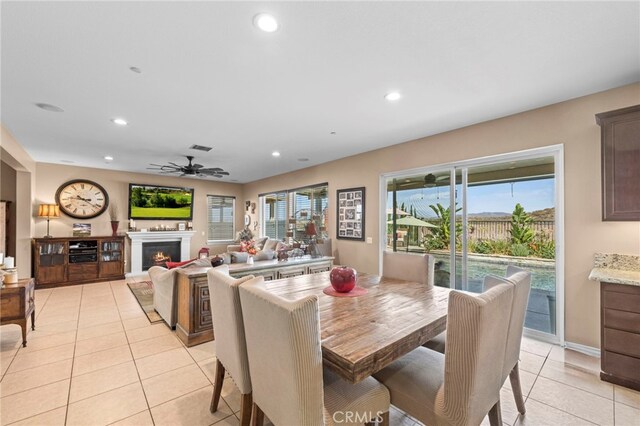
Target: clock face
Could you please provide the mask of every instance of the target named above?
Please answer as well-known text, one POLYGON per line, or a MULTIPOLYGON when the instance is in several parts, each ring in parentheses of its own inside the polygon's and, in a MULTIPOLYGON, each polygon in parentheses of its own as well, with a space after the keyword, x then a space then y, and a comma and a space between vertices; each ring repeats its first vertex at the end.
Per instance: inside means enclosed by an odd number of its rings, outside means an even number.
POLYGON ((86 219, 95 217, 103 213, 106 209, 109 202, 107 193, 102 186, 92 181, 81 179, 77 179, 65 183, 60 186, 56 194, 56 203, 59 204, 60 210, 71 217, 81 219, 86 219))

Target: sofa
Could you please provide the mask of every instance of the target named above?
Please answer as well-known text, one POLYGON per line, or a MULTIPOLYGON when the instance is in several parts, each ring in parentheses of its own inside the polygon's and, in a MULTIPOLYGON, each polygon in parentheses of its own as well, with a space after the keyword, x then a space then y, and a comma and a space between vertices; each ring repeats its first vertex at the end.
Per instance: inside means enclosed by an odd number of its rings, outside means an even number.
MULTIPOLYGON (((276 259, 280 250, 288 248, 286 244, 281 241, 266 237, 254 238, 254 246, 259 250, 256 254, 252 256, 255 261, 276 259)), ((245 263, 250 255, 246 252, 242 252, 242 244, 228 245, 226 253, 221 254, 225 263, 245 263)), ((322 256, 332 256, 332 246, 331 239, 318 239, 316 245, 318 254, 322 256)))

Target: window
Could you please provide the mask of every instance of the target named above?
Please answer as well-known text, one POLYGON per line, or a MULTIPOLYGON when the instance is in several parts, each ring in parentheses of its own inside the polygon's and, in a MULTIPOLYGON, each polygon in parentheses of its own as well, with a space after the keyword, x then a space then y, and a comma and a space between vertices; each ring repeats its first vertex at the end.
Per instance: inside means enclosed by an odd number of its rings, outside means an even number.
POLYGON ((207 195, 208 224, 208 243, 212 243, 222 241, 232 241, 235 237, 235 223, 234 219, 235 203, 235 197, 227 196, 207 195))
POLYGON ((317 232, 319 236, 326 233, 326 225, 328 221, 328 185, 325 183, 317 185, 260 195, 261 204, 262 224, 263 235, 274 239, 283 240, 288 237, 298 241, 308 242, 310 237, 306 232, 306 226, 311 221, 315 222, 317 232))

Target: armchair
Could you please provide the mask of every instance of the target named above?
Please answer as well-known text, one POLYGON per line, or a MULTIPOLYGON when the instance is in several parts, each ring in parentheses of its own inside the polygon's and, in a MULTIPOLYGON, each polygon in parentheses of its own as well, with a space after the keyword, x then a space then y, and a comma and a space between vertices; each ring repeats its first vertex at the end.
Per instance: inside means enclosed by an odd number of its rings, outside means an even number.
POLYGON ((175 302, 176 298, 175 273, 176 269, 168 269, 158 266, 152 266, 148 271, 151 280, 154 288, 154 308, 172 330, 174 329, 177 321, 177 305, 175 302))

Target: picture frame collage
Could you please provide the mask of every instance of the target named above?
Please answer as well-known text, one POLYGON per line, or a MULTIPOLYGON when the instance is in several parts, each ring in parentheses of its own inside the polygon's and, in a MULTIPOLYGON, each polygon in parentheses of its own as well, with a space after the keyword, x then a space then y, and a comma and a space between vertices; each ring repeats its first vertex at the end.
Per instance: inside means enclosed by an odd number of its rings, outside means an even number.
POLYGON ((337 238, 342 239, 364 241, 365 229, 365 187, 359 187, 357 188, 341 189, 337 190, 337 232, 337 238))

